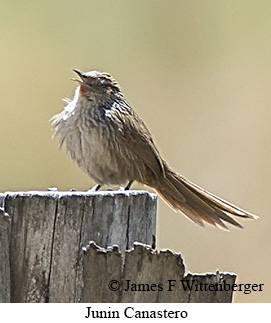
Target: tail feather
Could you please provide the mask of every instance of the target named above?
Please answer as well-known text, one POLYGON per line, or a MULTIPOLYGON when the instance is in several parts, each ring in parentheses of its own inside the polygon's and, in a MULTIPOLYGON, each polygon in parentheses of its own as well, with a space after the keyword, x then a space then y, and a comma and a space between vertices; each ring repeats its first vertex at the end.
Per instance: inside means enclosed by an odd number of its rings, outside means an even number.
POLYGON ((176 173, 165 164, 164 170, 165 176, 160 181, 158 186, 154 187, 157 192, 165 201, 168 204, 174 209, 183 213, 194 222, 204 227, 204 221, 210 224, 221 228, 225 230, 229 230, 224 222, 229 223, 237 227, 242 228, 242 226, 229 215, 240 216, 238 217, 257 219, 257 216, 242 209, 224 200, 194 184, 176 173))

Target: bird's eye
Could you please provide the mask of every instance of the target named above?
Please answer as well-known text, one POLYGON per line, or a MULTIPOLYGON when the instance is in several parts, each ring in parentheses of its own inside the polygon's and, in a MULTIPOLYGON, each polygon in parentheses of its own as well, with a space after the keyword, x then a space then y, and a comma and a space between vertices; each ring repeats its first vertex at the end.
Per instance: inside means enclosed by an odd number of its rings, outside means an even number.
POLYGON ((105 82, 105 80, 103 79, 98 80, 100 81, 100 84, 104 84, 105 82))

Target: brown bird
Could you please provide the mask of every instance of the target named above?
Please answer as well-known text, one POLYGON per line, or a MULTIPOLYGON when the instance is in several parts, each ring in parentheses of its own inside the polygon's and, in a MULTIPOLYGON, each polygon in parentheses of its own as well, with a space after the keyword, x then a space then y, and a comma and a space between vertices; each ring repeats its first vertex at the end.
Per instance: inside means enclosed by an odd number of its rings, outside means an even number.
POLYGON ((75 80, 79 83, 72 101, 68 101, 63 111, 53 117, 51 121, 56 135, 60 136, 60 148, 64 142, 68 156, 77 163, 79 167, 98 183, 97 189, 105 184, 120 185, 128 183, 125 189, 129 189, 133 181, 148 185, 153 188, 164 200, 173 209, 182 213, 199 225, 204 226, 204 222, 226 229, 225 221, 237 227, 242 228, 230 215, 246 218, 256 219, 256 216, 222 199, 194 184, 172 170, 162 158, 153 141, 151 134, 144 123, 127 102, 117 82, 109 74, 97 71, 92 71, 84 73, 74 69, 81 79, 75 80))

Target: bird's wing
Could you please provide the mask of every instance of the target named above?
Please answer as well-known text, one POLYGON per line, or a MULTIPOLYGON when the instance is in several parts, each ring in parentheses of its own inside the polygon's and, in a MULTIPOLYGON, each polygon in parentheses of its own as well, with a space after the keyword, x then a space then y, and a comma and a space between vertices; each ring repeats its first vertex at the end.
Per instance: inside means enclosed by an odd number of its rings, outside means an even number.
POLYGON ((113 121, 115 126, 121 135, 118 138, 126 149, 130 150, 131 154, 135 154, 139 158, 152 170, 155 176, 161 176, 161 174, 164 174, 164 165, 159 153, 154 143, 150 133, 143 121, 139 117, 130 107, 127 102, 122 102, 122 104, 116 103, 111 107, 110 111, 107 109, 107 116, 113 121), (125 114, 127 116, 125 119, 125 114))

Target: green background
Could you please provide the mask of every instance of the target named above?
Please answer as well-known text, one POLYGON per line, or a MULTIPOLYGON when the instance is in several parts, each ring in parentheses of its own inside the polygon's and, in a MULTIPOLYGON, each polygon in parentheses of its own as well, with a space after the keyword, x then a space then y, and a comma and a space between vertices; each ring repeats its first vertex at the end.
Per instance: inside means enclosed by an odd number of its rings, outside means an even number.
POLYGON ((157 247, 180 251, 184 256, 187 271, 202 272, 228 271, 238 273, 238 283, 264 283, 263 292, 255 292, 248 295, 239 292, 235 293, 234 302, 271 302, 270 256, 271 134, 271 67, 271 1, 212 0, 200 1, 193 0, 165 1, 152 0, 78 1, 1 1, 0 2, 0 86, 1 90, 0 121, 1 154, 0 161, 0 191, 43 189, 54 186, 62 190, 73 188, 86 189, 95 184, 57 149, 57 140, 51 140, 52 132, 48 120, 63 108, 62 98, 72 97, 76 84, 70 80, 74 75, 73 68, 85 71, 95 69, 109 72, 118 80, 127 99, 148 126, 162 155, 173 168, 184 176, 214 193, 260 216, 258 221, 242 221, 245 230, 232 228, 230 233, 208 226, 204 229, 197 226, 183 216, 174 212, 159 199, 157 247))

